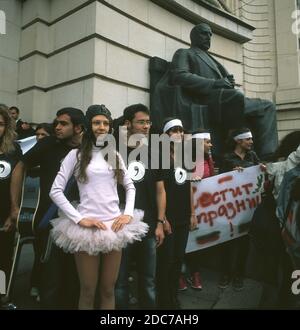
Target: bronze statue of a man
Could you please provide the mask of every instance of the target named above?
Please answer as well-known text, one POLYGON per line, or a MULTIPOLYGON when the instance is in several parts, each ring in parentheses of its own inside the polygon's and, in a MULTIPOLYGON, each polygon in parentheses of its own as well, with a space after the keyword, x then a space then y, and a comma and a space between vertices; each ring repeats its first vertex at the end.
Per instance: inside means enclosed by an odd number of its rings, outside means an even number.
MULTIPOLYGON (((275 151, 278 143, 276 116, 276 110, 274 104, 267 100, 246 98, 241 91, 235 88, 235 81, 233 75, 227 72, 224 66, 212 57, 208 52, 211 43, 212 31, 208 24, 202 23, 193 28, 190 34, 191 42, 191 47, 188 49, 180 49, 175 52, 169 71, 163 78, 169 87, 176 87, 176 97, 169 103, 173 108, 182 109, 178 113, 182 113, 187 111, 196 110, 199 105, 207 105, 208 109, 209 127, 216 132, 220 129, 224 131, 245 126, 249 127, 253 133, 255 149, 262 160, 266 158, 275 151)), ((160 98, 165 96, 156 92, 153 94, 160 98)), ((167 106, 168 102, 164 101, 159 104, 167 106)), ((190 122, 186 122, 186 126, 190 126, 190 122)), ((158 83, 158 89, 162 86, 158 83)))

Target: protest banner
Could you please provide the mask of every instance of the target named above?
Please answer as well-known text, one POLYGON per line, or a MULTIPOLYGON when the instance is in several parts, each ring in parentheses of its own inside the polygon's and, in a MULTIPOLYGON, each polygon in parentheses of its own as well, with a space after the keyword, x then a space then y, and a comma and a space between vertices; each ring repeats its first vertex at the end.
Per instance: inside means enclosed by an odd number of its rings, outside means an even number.
POLYGON ((198 227, 195 231, 190 232, 186 249, 187 253, 213 246, 221 243, 247 234, 253 214, 257 206, 261 201, 261 194, 263 189, 264 179, 264 174, 258 165, 244 169, 242 172, 232 171, 208 178, 196 183, 192 183, 193 195, 193 200, 195 208, 195 212, 198 222, 198 227))

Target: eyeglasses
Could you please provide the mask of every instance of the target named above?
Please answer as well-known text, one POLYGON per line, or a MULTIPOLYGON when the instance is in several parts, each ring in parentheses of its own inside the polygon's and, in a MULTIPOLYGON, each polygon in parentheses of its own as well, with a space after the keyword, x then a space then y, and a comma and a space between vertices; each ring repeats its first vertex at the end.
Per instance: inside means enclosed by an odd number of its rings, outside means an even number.
POLYGON ((134 122, 137 124, 143 126, 147 125, 151 126, 152 124, 153 123, 149 120, 138 120, 134 122))

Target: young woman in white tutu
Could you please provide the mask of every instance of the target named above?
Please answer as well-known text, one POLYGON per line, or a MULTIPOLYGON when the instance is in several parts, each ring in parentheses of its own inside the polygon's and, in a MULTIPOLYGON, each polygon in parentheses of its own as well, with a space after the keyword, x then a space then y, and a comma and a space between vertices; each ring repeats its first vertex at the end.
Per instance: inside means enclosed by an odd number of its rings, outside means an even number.
POLYGON ((101 147, 97 146, 98 142, 104 138, 111 130, 112 120, 110 111, 103 105, 91 105, 87 111, 86 116, 88 128, 83 137, 82 144, 78 150, 72 150, 65 158, 63 162, 51 189, 50 196, 60 210, 60 217, 51 221, 53 226, 52 235, 54 242, 65 251, 74 254, 80 281, 80 288, 79 309, 93 309, 95 293, 99 278, 100 298, 100 309, 115 309, 114 285, 117 279, 121 257, 121 251, 127 244, 140 239, 147 233, 148 225, 142 222, 143 214, 134 214, 135 189, 124 164, 119 154, 107 144, 101 147), (78 185, 80 200, 79 205, 75 207, 65 198, 64 191, 68 181, 74 175, 78 185), (122 183, 126 192, 126 203, 124 212, 120 212, 117 188, 117 182, 122 183), (100 254, 101 254, 101 266, 99 274, 100 254))

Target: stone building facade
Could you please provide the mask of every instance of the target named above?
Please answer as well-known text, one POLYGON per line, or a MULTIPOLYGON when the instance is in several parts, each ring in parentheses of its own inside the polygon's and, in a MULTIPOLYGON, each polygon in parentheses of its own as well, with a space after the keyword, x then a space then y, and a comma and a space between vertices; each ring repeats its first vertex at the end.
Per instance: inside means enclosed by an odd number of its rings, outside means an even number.
POLYGON ((210 23, 214 32, 211 50, 212 54, 234 74, 237 82, 249 97, 262 97, 276 101, 278 108, 278 124, 280 138, 289 131, 300 127, 299 58, 299 44, 297 34, 292 34, 292 13, 297 7, 297 0, 257 0, 251 1, 223 0, 26 0, 0 0, 0 12, 5 14, 6 34, 0 34, 0 103, 19 106, 22 112, 22 118, 35 123, 52 120, 57 110, 64 106, 74 106, 85 110, 91 103, 105 103, 117 117, 128 104, 141 102, 149 105, 149 59, 154 55, 170 61, 176 49, 189 46, 189 33, 194 24, 203 21, 210 23))

